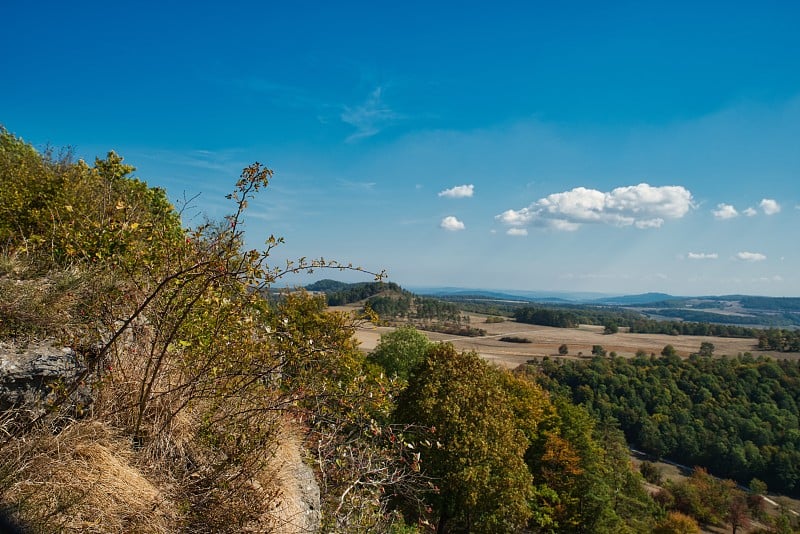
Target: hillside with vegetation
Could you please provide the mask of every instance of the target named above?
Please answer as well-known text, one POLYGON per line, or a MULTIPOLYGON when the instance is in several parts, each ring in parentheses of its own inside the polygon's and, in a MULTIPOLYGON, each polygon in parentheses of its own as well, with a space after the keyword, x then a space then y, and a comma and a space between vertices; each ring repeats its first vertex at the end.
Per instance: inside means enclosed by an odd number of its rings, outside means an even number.
MULTIPOLYGON (((680 489, 672 489, 673 500, 653 498, 630 462, 627 445, 616 421, 585 399, 573 399, 568 385, 543 388, 539 371, 528 367, 511 374, 447 343, 433 344, 411 325, 386 333, 370 355, 362 354, 353 335, 356 325, 375 316, 328 311, 326 297, 301 291, 265 299, 270 289, 295 271, 359 268, 326 260, 301 260, 275 268, 270 255, 283 239, 268 235, 261 250, 245 248, 243 221, 248 201, 268 186, 273 172, 256 162, 244 169, 227 197, 231 213, 222 220, 188 227, 163 191, 133 176, 134 168, 113 152, 89 165, 66 152, 40 151, 0 128, 0 510, 28 532, 203 532, 576 533, 697 532, 698 524, 739 524, 743 493, 726 485, 713 502, 681 500, 680 489)), ((772 424, 774 442, 756 443, 763 458, 780 458, 795 434, 778 426, 798 399, 788 392, 775 407, 752 404, 764 423, 772 424)), ((460 313, 438 300, 412 297, 408 313, 423 323, 460 313)), ((793 388, 783 368, 763 367, 771 387, 793 388)), ((645 380, 666 379, 656 362, 645 380)), ((386 295, 377 292, 365 301, 375 310, 386 295)), ((713 486, 701 476, 689 490, 713 486)), ((755 385, 753 403, 770 393, 755 385)), ((332 293, 354 290, 328 283, 332 293)), ((750 361, 748 373, 763 371, 750 361)), ((368 282, 355 291, 374 291, 368 282)))
POLYGON ((365 314, 373 314, 381 324, 388 325, 411 324, 423 330, 462 336, 476 337, 485 335, 485 330, 470 325, 470 319, 457 304, 436 298, 417 295, 404 289, 395 283, 382 281, 361 283, 346 283, 325 279, 306 286, 305 290, 325 293, 329 306, 338 306, 355 303, 360 303, 365 314))
POLYGON ((759 479, 778 492, 800 495, 800 423, 798 419, 800 400, 800 363, 792 360, 773 360, 768 357, 755 358, 748 354, 736 357, 713 357, 713 347, 704 355, 698 354, 683 360, 665 349, 662 357, 641 355, 633 359, 615 358, 595 358, 590 361, 543 362, 540 382, 550 391, 561 391, 574 401, 584 406, 599 419, 619 426, 632 446, 660 459, 664 457, 691 466, 704 466, 713 474, 748 485, 752 479, 759 479))

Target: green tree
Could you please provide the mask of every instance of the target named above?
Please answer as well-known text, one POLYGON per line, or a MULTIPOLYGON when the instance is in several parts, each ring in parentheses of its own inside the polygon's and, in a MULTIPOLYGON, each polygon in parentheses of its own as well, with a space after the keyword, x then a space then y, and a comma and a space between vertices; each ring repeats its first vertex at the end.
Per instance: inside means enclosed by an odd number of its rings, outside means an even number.
POLYGON ((701 342, 699 351, 697 355, 708 357, 713 356, 715 348, 714 344, 710 342, 701 342))
POLYGON ((561 344, 558 349, 558 353, 561 355, 567 355, 569 352, 568 346, 565 344, 561 344))
POLYGON ((673 357, 677 356, 677 352, 673 345, 669 344, 662 349, 661 354, 662 356, 667 357, 673 357))
POLYGON ((601 346, 603 345, 593 345, 592 350, 592 354, 596 356, 599 356, 604 357, 606 354, 606 350, 601 346))
POLYGON ((682 513, 673 511, 668 513, 666 518, 653 530, 654 534, 700 534, 701 530, 696 520, 689 516, 682 513))
POLYGON ((428 338, 413 326, 409 325, 398 328, 392 332, 386 333, 382 335, 376 348, 371 354, 370 358, 384 369, 389 376, 396 376, 407 381, 412 373, 412 370, 422 362, 430 345, 428 338))
POLYGON ((533 481, 523 458, 530 442, 516 426, 515 416, 500 377, 501 371, 492 368, 475 353, 458 353, 450 344, 440 344, 430 348, 425 359, 398 400, 396 415, 398 422, 419 424, 433 429, 431 446, 423 451, 423 461, 427 474, 434 479, 439 489, 430 499, 437 517, 438 532, 464 531, 475 532, 519 532, 533 515, 529 503, 534 494, 533 481))

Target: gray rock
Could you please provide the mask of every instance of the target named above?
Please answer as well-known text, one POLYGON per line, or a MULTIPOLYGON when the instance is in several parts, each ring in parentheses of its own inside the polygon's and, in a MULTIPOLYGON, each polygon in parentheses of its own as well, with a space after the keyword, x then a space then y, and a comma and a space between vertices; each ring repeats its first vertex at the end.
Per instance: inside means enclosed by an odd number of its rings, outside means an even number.
POLYGON ((300 491, 300 501, 299 506, 303 515, 302 528, 302 532, 318 532, 320 528, 321 518, 321 513, 320 490, 311 467, 301 461, 295 467, 295 475, 300 491))
MULTIPOLYGON (((20 409, 34 417, 44 413, 48 405, 57 399, 72 387, 85 369, 80 363, 74 350, 70 348, 57 346, 47 342, 22 345, 7 342, 0 344, 0 411, 4 412, 13 409, 20 409)), ((89 389, 84 386, 76 389, 65 403, 63 407, 73 411, 78 407, 87 405, 91 400, 89 389)))

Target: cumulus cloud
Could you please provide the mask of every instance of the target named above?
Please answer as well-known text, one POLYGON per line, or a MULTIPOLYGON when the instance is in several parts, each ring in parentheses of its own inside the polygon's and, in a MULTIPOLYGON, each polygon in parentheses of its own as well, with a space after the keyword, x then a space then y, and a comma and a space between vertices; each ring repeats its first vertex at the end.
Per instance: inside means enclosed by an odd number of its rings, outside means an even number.
POLYGON ((686 255, 688 259, 697 260, 713 260, 718 259, 718 253, 698 253, 690 252, 686 255))
POLYGON ((763 211, 767 215, 773 215, 779 213, 781 210, 781 208, 777 201, 770 199, 762 199, 759 205, 763 211))
POLYGON ((757 211, 753 208, 752 207, 748 207, 742 212, 745 216, 750 217, 757 215, 757 211))
POLYGON ((464 230, 465 226, 463 222, 459 220, 454 216, 448 216, 443 218, 440 224, 440 227, 446 230, 451 231, 457 231, 464 230))
POLYGON ((515 228, 509 228, 506 233, 510 236, 526 236, 529 234, 528 233, 527 229, 523 228, 519 228, 513 227, 515 228))
POLYGON ((714 217, 720 220, 724 220, 734 218, 738 216, 739 214, 733 205, 727 204, 722 203, 717 205, 717 209, 712 211, 714 217))
POLYGON ((756 262, 765 260, 768 258, 763 254, 759 253, 749 252, 744 251, 737 253, 736 257, 741 260, 744 261, 756 262))
POLYGON ((656 187, 643 183, 638 185, 621 187, 606 192, 580 187, 564 192, 551 194, 519 210, 510 209, 494 217, 504 224, 517 227, 533 224, 545 225, 558 230, 571 231, 577 230, 583 224, 607 224, 615 226, 634 226, 638 228, 658 228, 668 219, 682 218, 693 206, 692 196, 689 190, 681 186, 668 186, 656 187))
POLYGON ((474 186, 471 184, 465 185, 456 186, 452 188, 444 190, 438 193, 438 197, 459 198, 465 198, 472 197, 474 193, 474 186))

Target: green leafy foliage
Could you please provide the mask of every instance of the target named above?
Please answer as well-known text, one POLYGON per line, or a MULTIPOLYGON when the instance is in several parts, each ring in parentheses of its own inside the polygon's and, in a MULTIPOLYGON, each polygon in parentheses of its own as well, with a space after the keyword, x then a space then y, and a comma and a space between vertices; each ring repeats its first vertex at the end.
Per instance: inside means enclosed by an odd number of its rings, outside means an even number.
POLYGON ((432 429, 428 438, 421 439, 424 470, 438 486, 439 492, 428 497, 439 532, 507 532, 520 531, 524 526, 542 532, 649 532, 655 511, 654 505, 642 488, 640 477, 631 471, 622 435, 610 429, 601 430, 585 410, 565 402, 551 403, 549 397, 524 374, 515 375, 490 366, 473 353, 459 353, 447 344, 433 346, 398 399, 396 414, 398 422, 413 422, 432 429))
POLYGON ((399 328, 389 333, 382 335, 376 348, 370 353, 370 358, 383 368, 389 376, 396 376, 404 381, 408 380, 413 370, 424 360, 430 344, 426 336, 418 331, 412 326, 408 325, 399 328))
POLYGON ((566 390, 573 400, 583 404, 603 421, 617 421, 631 444, 657 457, 668 457, 684 464, 705 466, 713 473, 746 483, 754 477, 764 480, 772 489, 796 494, 800 487, 800 429, 797 415, 800 398, 800 368, 797 362, 745 355, 733 358, 713 358, 693 356, 685 360, 669 356, 660 358, 641 356, 632 360, 595 358, 589 362, 569 361, 560 366, 547 361, 542 365, 543 383, 550 389, 560 391, 566 390))
POLYGON ((113 152, 109 152, 105 160, 97 159, 92 167, 81 161, 74 162, 68 152, 57 159, 51 152, 40 153, 4 129, 0 129, 0 241, 11 250, 49 255, 57 265, 77 261, 101 261, 129 265, 153 260, 153 246, 176 246, 183 234, 178 215, 162 189, 150 188, 143 182, 129 176, 134 168, 123 163, 123 159, 113 152))
POLYGON ((434 429, 430 440, 435 440, 425 451, 427 473, 436 480, 440 492, 431 498, 438 515, 439 529, 463 529, 479 532, 518 531, 526 525, 532 514, 528 502, 533 496, 533 481, 523 458, 529 442, 518 429, 497 373, 474 353, 458 353, 449 345, 437 345, 430 350, 427 357, 411 378, 408 386, 398 401, 397 416, 399 421, 416 423, 434 429))

